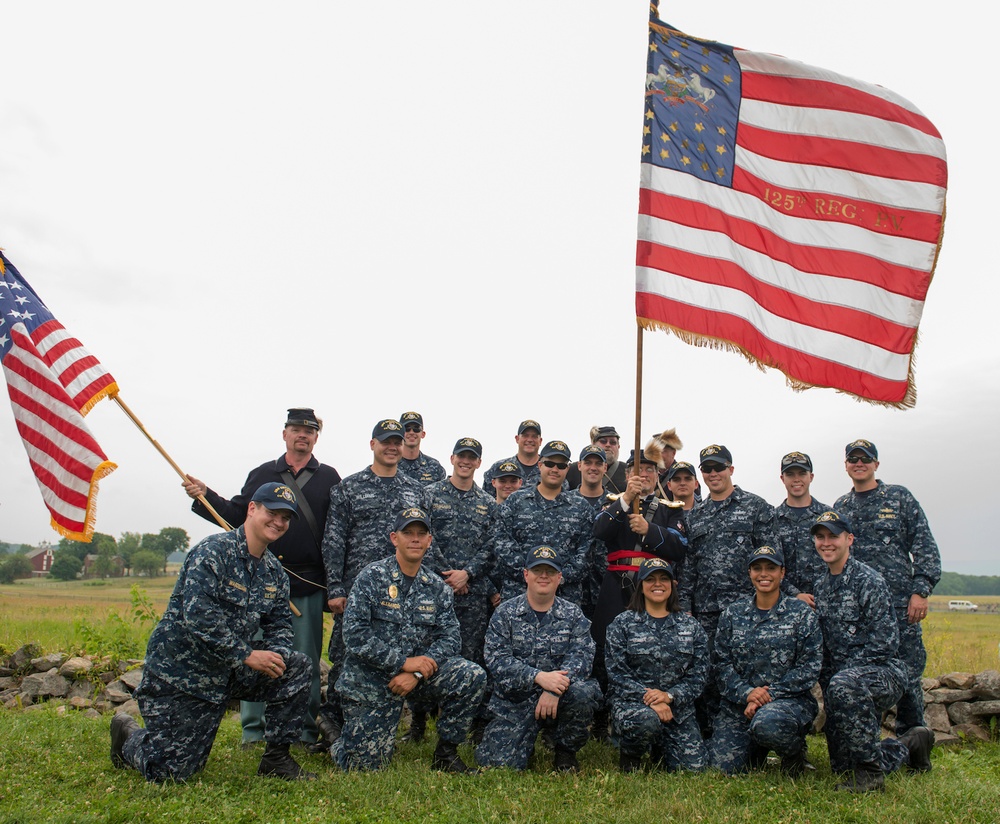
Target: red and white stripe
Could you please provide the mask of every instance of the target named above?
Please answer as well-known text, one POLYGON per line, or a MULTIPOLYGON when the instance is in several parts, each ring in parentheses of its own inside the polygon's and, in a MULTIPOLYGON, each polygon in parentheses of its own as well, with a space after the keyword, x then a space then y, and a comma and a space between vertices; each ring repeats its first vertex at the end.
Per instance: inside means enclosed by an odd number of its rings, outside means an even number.
POLYGON ((107 458, 85 425, 83 415, 99 400, 118 391, 114 380, 92 355, 55 320, 49 320, 30 334, 22 321, 6 328, 14 347, 3 358, 3 367, 17 426, 54 527, 62 535, 78 540, 89 541, 94 529, 95 504, 98 481, 116 468, 107 458))
POLYGON ((637 261, 637 315, 643 325, 673 329, 694 342, 736 347, 763 364, 780 369, 794 384, 833 387, 866 399, 894 405, 913 404, 911 359, 924 302, 933 272, 942 228, 947 178, 945 147, 936 129, 912 104, 888 90, 776 56, 737 50, 742 91, 732 189, 645 162, 642 166, 637 261))

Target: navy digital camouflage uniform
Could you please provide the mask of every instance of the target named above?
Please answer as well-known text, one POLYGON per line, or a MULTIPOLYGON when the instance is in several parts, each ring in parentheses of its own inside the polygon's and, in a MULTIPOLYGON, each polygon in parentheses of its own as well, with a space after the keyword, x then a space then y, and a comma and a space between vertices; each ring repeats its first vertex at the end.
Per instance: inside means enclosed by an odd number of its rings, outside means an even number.
POLYGON ((398 471, 413 480, 425 486, 442 480, 447 477, 447 472, 439 461, 421 452, 416 459, 401 458, 398 463, 398 471))
POLYGON ((853 557, 881 573, 889 587, 898 625, 899 639, 899 657, 906 664, 908 676, 903 695, 897 708, 896 731, 900 736, 913 727, 924 725, 924 703, 921 681, 926 663, 926 655, 920 622, 909 623, 907 614, 910 597, 915 593, 929 595, 941 577, 940 553, 924 512, 914 496, 904 487, 877 481, 877 487, 869 492, 858 493, 852 490, 837 500, 834 509, 852 523, 854 531, 853 557))
MULTIPOLYGON (((721 612, 735 601, 754 592, 747 574, 748 560, 755 549, 765 545, 780 550, 781 546, 775 527, 773 507, 762 498, 735 485, 732 492, 724 501, 716 503, 709 497, 686 513, 688 549, 683 572, 678 581, 678 596, 681 609, 694 615, 705 630, 711 647, 721 612)), ((719 706, 719 693, 713 676, 707 685, 699 705, 699 720, 707 737, 719 706)))
POLYGON ((892 738, 880 740, 881 717, 901 696, 907 675, 906 667, 898 657, 898 629, 888 587, 880 573, 850 556, 840 575, 825 574, 815 582, 816 611, 824 639, 824 660, 819 680, 823 689, 826 718, 824 730, 827 737, 831 768, 834 774, 864 766, 887 773, 899 768, 907 761, 909 754, 905 746, 892 738))
POLYGON ((774 526, 779 538, 785 562, 785 577, 781 587, 782 592, 794 597, 802 593, 812 594, 813 586, 816 578, 825 573, 827 568, 815 549, 815 544, 810 530, 819 515, 831 508, 813 498, 809 507, 790 507, 785 500, 774 508, 774 526))
POLYGON ((762 759, 771 749, 784 758, 795 756, 805 747, 805 737, 818 711, 811 689, 821 673, 823 650, 822 632, 813 610, 800 600, 781 594, 777 603, 763 614, 757 608, 755 596, 749 596, 730 605, 721 615, 714 644, 713 663, 721 696, 720 708, 714 722, 710 750, 712 765, 727 773, 739 772, 762 759), (754 688, 768 686, 772 701, 758 708, 751 720, 744 715, 749 695, 754 688))
POLYGON ((504 601, 525 592, 523 573, 525 555, 532 547, 543 545, 551 546, 562 560, 563 580, 559 590, 560 596, 579 605, 592 539, 593 508, 581 497, 565 489, 552 501, 543 497, 535 484, 530 488, 523 488, 512 494, 500 507, 495 548, 496 554, 495 583, 504 601))
POLYGON ((556 748, 576 753, 586 743, 591 719, 601 700, 599 685, 590 677, 594 651, 589 625, 578 605, 557 596, 547 614, 540 620, 528 602, 527 595, 519 595, 499 605, 491 618, 486 638, 485 659, 491 677, 493 693, 489 703, 491 718, 476 754, 479 764, 485 766, 508 766, 522 771, 527 767, 541 723, 535 716, 535 709, 543 691, 534 681, 539 672, 566 670, 571 683, 568 689, 560 696, 553 737, 556 748))
POLYGON ((307 655, 293 650, 288 578, 277 559, 267 551, 258 562, 249 553, 243 525, 235 530, 206 537, 188 553, 165 612, 149 639, 142 680, 135 694, 146 727, 130 736, 123 749, 124 761, 150 781, 185 780, 204 767, 230 698, 265 702, 267 706, 265 740, 278 745, 298 742, 308 703, 312 666, 307 655), (275 680, 243 664, 254 649, 267 649, 281 654, 287 670, 275 680), (262 640, 251 640, 261 630, 262 640))
MULTIPOLYGON (((369 564, 395 551, 389 536, 398 513, 411 506, 429 510, 429 497, 425 487, 399 473, 392 477, 378 476, 368 467, 345 479, 330 490, 330 501, 322 547, 328 587, 327 599, 346 597, 356 577, 369 564)), ((340 711, 335 689, 328 686, 336 683, 344 657, 342 634, 342 621, 335 617, 328 650, 331 669, 328 675, 327 697, 320 714, 338 723, 340 711)), ((433 544, 426 560, 435 558, 433 544)))
POLYGON ((635 589, 635 580, 639 557, 658 557, 671 563, 674 581, 680 577, 688 545, 683 507, 666 503, 650 494, 640 503, 640 514, 646 517, 654 500, 658 501, 647 534, 641 538, 631 530, 625 505, 620 497, 599 513, 593 524, 593 535, 603 543, 605 552, 601 556, 603 573, 591 630, 597 646, 595 661, 595 674, 604 687, 607 682, 604 663, 606 629, 615 617, 624 611, 635 589))
POLYGON ((347 653, 336 687, 342 701, 345 720, 341 737, 334 743, 330 756, 344 770, 378 770, 392 758, 404 697, 390 692, 389 681, 400 672, 408 657, 429 656, 438 664, 438 671, 408 694, 418 700, 425 698, 442 709, 436 728, 440 741, 457 744, 464 742, 485 689, 486 675, 481 667, 460 657, 461 640, 450 587, 437 575, 421 568, 409 585, 394 555, 369 565, 358 575, 352 586, 344 615, 343 635, 347 653))
POLYGON ((662 753, 665 767, 670 770, 700 771, 708 767, 708 755, 695 714, 695 702, 705 687, 710 667, 707 637, 699 622, 682 612, 669 613, 665 619, 655 619, 645 612, 628 610, 617 616, 607 629, 606 658, 613 731, 618 738, 621 754, 638 757, 651 750, 662 753), (654 710, 642 703, 646 689, 656 689, 671 693, 673 718, 668 724, 661 721, 654 710))

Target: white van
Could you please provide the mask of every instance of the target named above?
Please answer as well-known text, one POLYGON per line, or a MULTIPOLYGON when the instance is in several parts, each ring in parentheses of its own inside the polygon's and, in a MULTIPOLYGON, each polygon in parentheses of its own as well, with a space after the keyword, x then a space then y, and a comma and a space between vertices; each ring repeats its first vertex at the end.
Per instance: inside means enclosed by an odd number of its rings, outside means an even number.
POLYGON ((978 611, 978 605, 968 600, 950 600, 948 604, 948 609, 951 611, 970 611, 974 612, 978 611))

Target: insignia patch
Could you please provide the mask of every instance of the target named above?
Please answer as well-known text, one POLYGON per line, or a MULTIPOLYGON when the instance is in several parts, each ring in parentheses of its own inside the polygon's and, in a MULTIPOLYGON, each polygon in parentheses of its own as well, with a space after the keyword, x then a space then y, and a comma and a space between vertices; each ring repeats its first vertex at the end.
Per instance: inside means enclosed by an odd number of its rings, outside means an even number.
POLYGON ((274 488, 273 493, 275 496, 292 503, 296 503, 295 495, 289 487, 282 485, 274 488))
POLYGON ((391 584, 388 589, 388 594, 391 599, 395 600, 398 596, 398 588, 395 584, 391 584))
POLYGON ((227 582, 227 586, 234 588, 242 592, 247 592, 247 587, 231 579, 227 582))

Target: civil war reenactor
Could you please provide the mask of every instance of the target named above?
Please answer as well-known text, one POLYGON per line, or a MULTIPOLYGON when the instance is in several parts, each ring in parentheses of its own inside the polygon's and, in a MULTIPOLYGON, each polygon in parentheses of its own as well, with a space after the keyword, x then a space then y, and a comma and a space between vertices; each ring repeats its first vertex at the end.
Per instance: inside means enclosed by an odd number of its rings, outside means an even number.
POLYGON ((462 760, 456 748, 465 740, 485 690, 486 674, 481 667, 461 657, 461 639, 450 587, 437 575, 422 568, 422 562, 432 542, 431 519, 423 508, 409 507, 398 513, 390 535, 395 554, 366 566, 353 583, 344 613, 343 628, 346 656, 336 687, 342 701, 344 719, 342 734, 331 749, 332 760, 345 770, 379 770, 391 761, 404 700, 407 696, 442 707, 437 725, 438 741, 432 760, 432 769, 455 773, 477 772, 462 760))
MULTIPOLYGON (((481 463, 482 445, 476 438, 464 437, 456 442, 451 457, 452 473, 450 477, 429 486, 431 529, 437 556, 443 559, 442 568, 434 569, 452 589, 455 612, 459 622, 462 642, 461 656, 483 666, 483 646, 489 615, 489 599, 496 591, 489 574, 492 566, 498 507, 488 494, 476 485, 474 476, 481 463)), ((411 702, 412 718, 407 740, 417 743, 423 739, 428 712, 435 708, 411 702)), ((485 722, 485 707, 475 720, 480 731, 485 722)))
POLYGON ((892 606, 889 587, 881 574, 851 555, 855 540, 852 525, 843 515, 833 510, 820 514, 812 528, 816 549, 828 569, 817 581, 814 590, 816 611, 823 635, 824 659, 819 681, 823 690, 826 719, 824 726, 833 774, 853 773, 834 789, 855 792, 881 791, 885 774, 905 766, 922 773, 931 769, 930 755, 934 740, 933 732, 924 726, 914 726, 897 738, 881 738, 881 716, 902 697, 907 679, 906 665, 898 656, 898 622, 892 606))
POLYGON ((811 691, 818 678, 822 664, 823 639, 818 620, 810 606, 782 592, 785 562, 780 550, 762 545, 750 556, 749 577, 756 594, 733 602, 721 615, 714 643, 713 662, 721 698, 710 747, 712 765, 728 774, 764 767, 768 752, 774 750, 780 758, 782 771, 791 777, 801 776, 806 764, 806 738, 819 709, 811 691))
POLYGON ((539 423, 532 419, 526 419, 519 424, 515 441, 517 445, 517 452, 512 456, 496 462, 484 473, 483 488, 489 494, 495 494, 493 487, 493 480, 500 465, 509 462, 516 463, 521 470, 524 486, 529 486, 534 483, 539 474, 539 469, 541 438, 541 428, 539 423))
POLYGON ((429 510, 429 497, 424 486, 398 472, 403 443, 403 426, 395 419, 383 419, 374 426, 370 442, 373 458, 371 466, 344 479, 342 483, 332 488, 322 547, 328 585, 328 605, 335 619, 328 649, 331 670, 328 674, 327 694, 317 721, 322 743, 328 747, 340 734, 342 715, 334 686, 339 675, 344 655, 340 617, 343 613, 351 586, 358 575, 368 564, 385 557, 393 548, 389 535, 398 512, 414 506, 429 510))
POLYGON ((536 484, 511 496, 500 508, 495 546, 496 558, 494 581, 504 601, 524 592, 523 560, 527 551, 542 544, 554 547, 561 557, 562 597, 579 605, 591 547, 593 514, 591 506, 577 494, 563 487, 571 455, 569 447, 563 441, 548 441, 540 452, 540 472, 536 484))
POLYGON ((676 432, 675 427, 664 431, 653 438, 661 444, 662 453, 660 463, 664 466, 660 471, 657 486, 660 495, 665 498, 672 499, 666 480, 667 474, 676 461, 676 453, 683 448, 683 444, 676 432))
MULTIPOLYGON (((675 565, 671 571, 672 581, 677 579, 687 551, 686 529, 681 504, 657 497, 656 487, 663 458, 663 442, 654 437, 642 450, 638 471, 634 471, 635 455, 633 450, 626 463, 628 479, 623 493, 607 505, 594 521, 593 535, 605 544, 605 569, 596 603, 591 631, 596 645, 594 673, 603 690, 607 692, 607 675, 605 665, 606 630, 610 623, 625 610, 638 586, 636 575, 643 559, 658 557, 675 565), (633 504, 639 500, 638 513, 633 504)), ((607 740, 609 713, 604 709, 594 716, 594 735, 599 740, 607 740)))
POLYGON ((827 570, 816 551, 810 530, 818 515, 830 508, 811 496, 810 487, 814 477, 813 464, 809 455, 794 450, 782 457, 780 465, 780 478, 786 490, 786 499, 775 508, 775 529, 779 537, 785 562, 785 574, 782 591, 807 603, 811 607, 815 605, 812 593, 815 580, 827 570))
MULTIPOLYGON (((604 451, 606 459, 606 466, 605 473, 601 480, 606 492, 610 494, 621 494, 627 482, 627 471, 624 463, 619 460, 620 444, 620 436, 614 426, 593 426, 589 432, 591 445, 600 448, 604 451)), ((579 466, 570 467, 567 478, 567 483, 571 489, 578 489, 583 482, 583 468, 579 466)))
POLYGON ((675 461, 667 470, 664 476, 670 499, 681 503, 683 511, 690 511, 699 502, 698 493, 699 486, 696 475, 695 467, 687 462, 675 461))
POLYGON ((908 676, 896 713, 896 734, 901 735, 911 728, 924 725, 924 703, 921 681, 926 663, 926 652, 922 637, 921 623, 927 616, 930 595, 941 577, 940 553, 921 506, 907 488, 876 480, 875 475, 879 465, 877 448, 871 441, 860 439, 847 444, 845 466, 853 485, 852 490, 837 500, 833 508, 854 525, 855 536, 853 556, 880 572, 888 584, 899 627, 899 656, 906 665, 908 676))
POLYGON ((424 485, 428 485, 446 479, 446 471, 440 462, 422 452, 421 443, 427 434, 421 413, 413 411, 403 412, 399 420, 404 429, 402 456, 398 465, 399 472, 424 485))
POLYGON ((311 665, 307 655, 292 649, 293 639, 288 578, 277 558, 265 550, 287 532, 298 511, 296 496, 286 484, 265 483, 250 496, 245 523, 231 531, 206 537, 187 554, 164 614, 149 639, 141 683, 134 694, 146 725, 143 729, 127 713, 118 713, 111 723, 111 761, 115 767, 135 769, 150 782, 183 781, 203 769, 231 698, 265 703, 265 747, 257 774, 291 780, 316 778, 302 769, 288 752, 291 744, 299 741, 308 703, 311 665))
POLYGON ((492 615, 486 637, 485 659, 492 678, 493 692, 490 702, 491 719, 476 754, 480 766, 509 767, 523 771, 527 766, 540 728, 551 729, 554 752, 553 769, 573 773, 579 769, 577 754, 586 742, 588 725, 601 697, 598 684, 590 677, 594 649, 588 622, 577 605, 555 595, 560 583, 562 563, 557 549, 543 544, 527 551, 522 570, 526 592, 502 603, 492 615))
MULTIPOLYGON (((735 601, 754 592, 746 573, 751 553, 760 546, 781 547, 774 525, 774 510, 764 499, 733 484, 734 467, 730 450, 723 445, 713 444, 702 449, 699 456, 700 468, 709 496, 686 515, 688 548, 685 565, 678 585, 681 608, 693 615, 702 624, 711 646, 722 611, 735 601)), ((711 725, 719 707, 719 695, 714 672, 697 706, 698 718, 706 740, 711 737, 711 725)))
MULTIPOLYGON (((240 493, 228 501, 189 474, 183 488, 193 500, 192 511, 215 524, 214 517, 198 498, 200 494, 230 524, 244 523, 252 495, 263 483, 286 483, 296 496, 300 517, 293 520, 287 532, 270 546, 270 552, 279 559, 289 578, 292 602, 297 610, 292 614, 293 648, 308 655, 313 666, 308 710, 302 729, 303 743, 314 746, 318 735, 315 719, 321 703, 321 661, 323 645, 323 614, 326 601, 326 582, 321 546, 331 491, 342 479, 335 468, 320 463, 312 453, 324 425, 312 408, 290 408, 282 433, 285 446, 285 454, 254 469, 249 473, 240 493)), ((265 725, 263 704, 244 701, 240 704, 244 748, 262 742, 265 725)))
MULTIPOLYGON (((505 461, 498 464, 492 483, 495 494, 495 500, 498 505, 504 503, 510 495, 522 488, 524 481, 524 474, 519 464, 514 461, 505 461)), ((484 490, 490 495, 490 491, 488 487, 484 490)))

